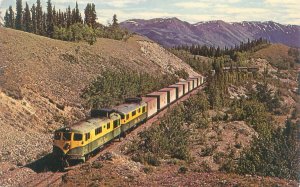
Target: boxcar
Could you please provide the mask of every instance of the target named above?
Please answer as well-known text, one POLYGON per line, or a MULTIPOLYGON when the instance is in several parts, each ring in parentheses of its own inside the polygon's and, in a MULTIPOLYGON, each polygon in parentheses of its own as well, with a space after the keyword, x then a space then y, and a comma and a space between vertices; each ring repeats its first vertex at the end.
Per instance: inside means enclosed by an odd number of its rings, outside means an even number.
POLYGON ((178 99, 183 96, 184 91, 183 87, 184 89, 184 85, 182 84, 175 84, 168 86, 171 88, 175 88, 176 90, 176 99, 178 99))
POLYGON ((158 109, 157 108, 157 100, 159 100, 155 97, 144 97, 142 98, 143 102, 145 102, 147 105, 147 117, 149 118, 156 114, 158 109))
POLYGON ((188 93, 189 91, 189 86, 188 82, 184 81, 181 81, 175 84, 179 85, 183 85, 183 93, 184 95, 188 93))
POLYGON ((146 97, 153 97, 157 98, 157 110, 160 110, 164 108, 168 105, 167 98, 167 92, 152 92, 154 93, 147 94, 146 97))
POLYGON ((169 104, 175 101, 176 99, 176 88, 164 88, 158 91, 159 92, 166 92, 167 94, 167 100, 168 104, 169 104))
POLYGON ((191 81, 192 81, 192 89, 193 89, 197 88, 197 78, 190 78, 186 80, 191 81))
POLYGON ((191 92, 193 89, 193 80, 189 80, 191 79, 185 81, 188 82, 188 86, 189 90, 187 91, 191 92))

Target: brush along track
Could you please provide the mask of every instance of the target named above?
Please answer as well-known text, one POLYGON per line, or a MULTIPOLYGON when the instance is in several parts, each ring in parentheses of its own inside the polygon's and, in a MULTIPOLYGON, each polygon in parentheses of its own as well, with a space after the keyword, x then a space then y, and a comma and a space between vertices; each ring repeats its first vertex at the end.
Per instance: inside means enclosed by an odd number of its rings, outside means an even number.
MULTIPOLYGON (((109 144, 100 149, 100 151, 98 152, 87 161, 88 163, 92 163, 105 153, 115 151, 113 152, 118 152, 120 147, 126 143, 131 139, 137 135, 139 133, 145 130, 150 127, 153 123, 160 120, 168 111, 169 110, 173 108, 178 104, 186 100, 191 96, 196 94, 205 87, 205 84, 202 85, 186 95, 185 95, 167 107, 162 110, 157 114, 148 120, 143 124, 140 125, 131 132, 127 134, 127 135, 123 140, 119 141, 117 139, 113 141, 109 144)), ((66 171, 64 172, 55 172, 37 173, 36 177, 35 177, 28 181, 22 184, 19 185, 23 186, 36 186, 40 187, 45 186, 57 186, 61 183, 62 179, 62 176, 68 172, 66 171)), ((70 170, 76 169, 77 167, 81 167, 79 163, 78 165, 68 168, 70 170)))

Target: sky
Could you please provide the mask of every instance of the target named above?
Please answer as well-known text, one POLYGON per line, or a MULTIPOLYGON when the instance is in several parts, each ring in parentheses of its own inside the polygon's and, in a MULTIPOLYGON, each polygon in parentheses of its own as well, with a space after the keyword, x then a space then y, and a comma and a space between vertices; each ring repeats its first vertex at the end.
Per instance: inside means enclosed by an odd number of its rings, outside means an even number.
MULTIPOLYGON (((176 17, 184 21, 191 23, 196 23, 201 21, 222 20, 229 22, 252 21, 274 21, 283 24, 291 24, 300 25, 300 0, 91 0, 87 1, 83 0, 78 0, 79 7, 83 14, 84 9, 87 3, 95 3, 98 19, 97 21, 105 25, 109 22, 111 22, 113 14, 116 14, 120 22, 130 19, 140 19, 163 18, 176 17)), ((76 0, 50 0, 55 5, 57 10, 60 9, 65 10, 69 4, 74 9, 76 0)), ((15 8, 15 0, 0 0, 0 10, 3 18, 6 9, 11 5, 15 8)), ((37 1, 35 0, 27 0, 27 1, 30 6, 37 1)), ((45 11, 46 9, 46 0, 41 0, 45 11)), ((26 0, 23 0, 23 4, 25 4, 26 0)))

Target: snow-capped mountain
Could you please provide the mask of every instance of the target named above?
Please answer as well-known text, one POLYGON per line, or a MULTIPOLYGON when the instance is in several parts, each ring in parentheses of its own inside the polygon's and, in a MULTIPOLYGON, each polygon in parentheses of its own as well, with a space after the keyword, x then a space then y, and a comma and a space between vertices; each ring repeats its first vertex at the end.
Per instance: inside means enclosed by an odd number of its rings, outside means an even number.
POLYGON ((174 18, 156 18, 151 20, 135 19, 122 22, 121 26, 131 31, 145 36, 167 47, 185 44, 191 45, 192 44, 203 44, 223 47, 226 46, 230 47, 240 43, 242 41, 257 39, 261 37, 267 39, 273 43, 282 43, 291 46, 300 47, 300 26, 294 25, 285 25, 270 21, 266 22, 230 22, 230 23, 219 20, 214 21, 200 22, 193 24, 174 18))

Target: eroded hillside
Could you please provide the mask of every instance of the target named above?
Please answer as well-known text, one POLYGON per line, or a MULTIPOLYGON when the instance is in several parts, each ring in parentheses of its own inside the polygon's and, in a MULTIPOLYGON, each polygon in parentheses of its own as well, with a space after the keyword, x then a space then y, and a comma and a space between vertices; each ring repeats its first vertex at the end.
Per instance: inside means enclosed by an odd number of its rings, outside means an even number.
POLYGON ((155 43, 140 36, 134 36, 125 41, 121 41, 106 39, 99 39, 95 44, 91 46, 85 43, 76 43, 59 41, 19 31, 4 28, 0 28, 0 134, 1 138, 0 147, 0 154, 1 162, 10 162, 21 165, 32 161, 45 154, 51 150, 51 138, 53 130, 65 124, 71 123, 85 117, 86 111, 83 107, 84 102, 80 95, 85 87, 105 70, 118 69, 118 70, 127 69, 134 70, 138 72, 160 75, 169 73, 172 74, 176 71, 183 69, 192 76, 196 74, 189 66, 185 64, 178 58, 155 43))

